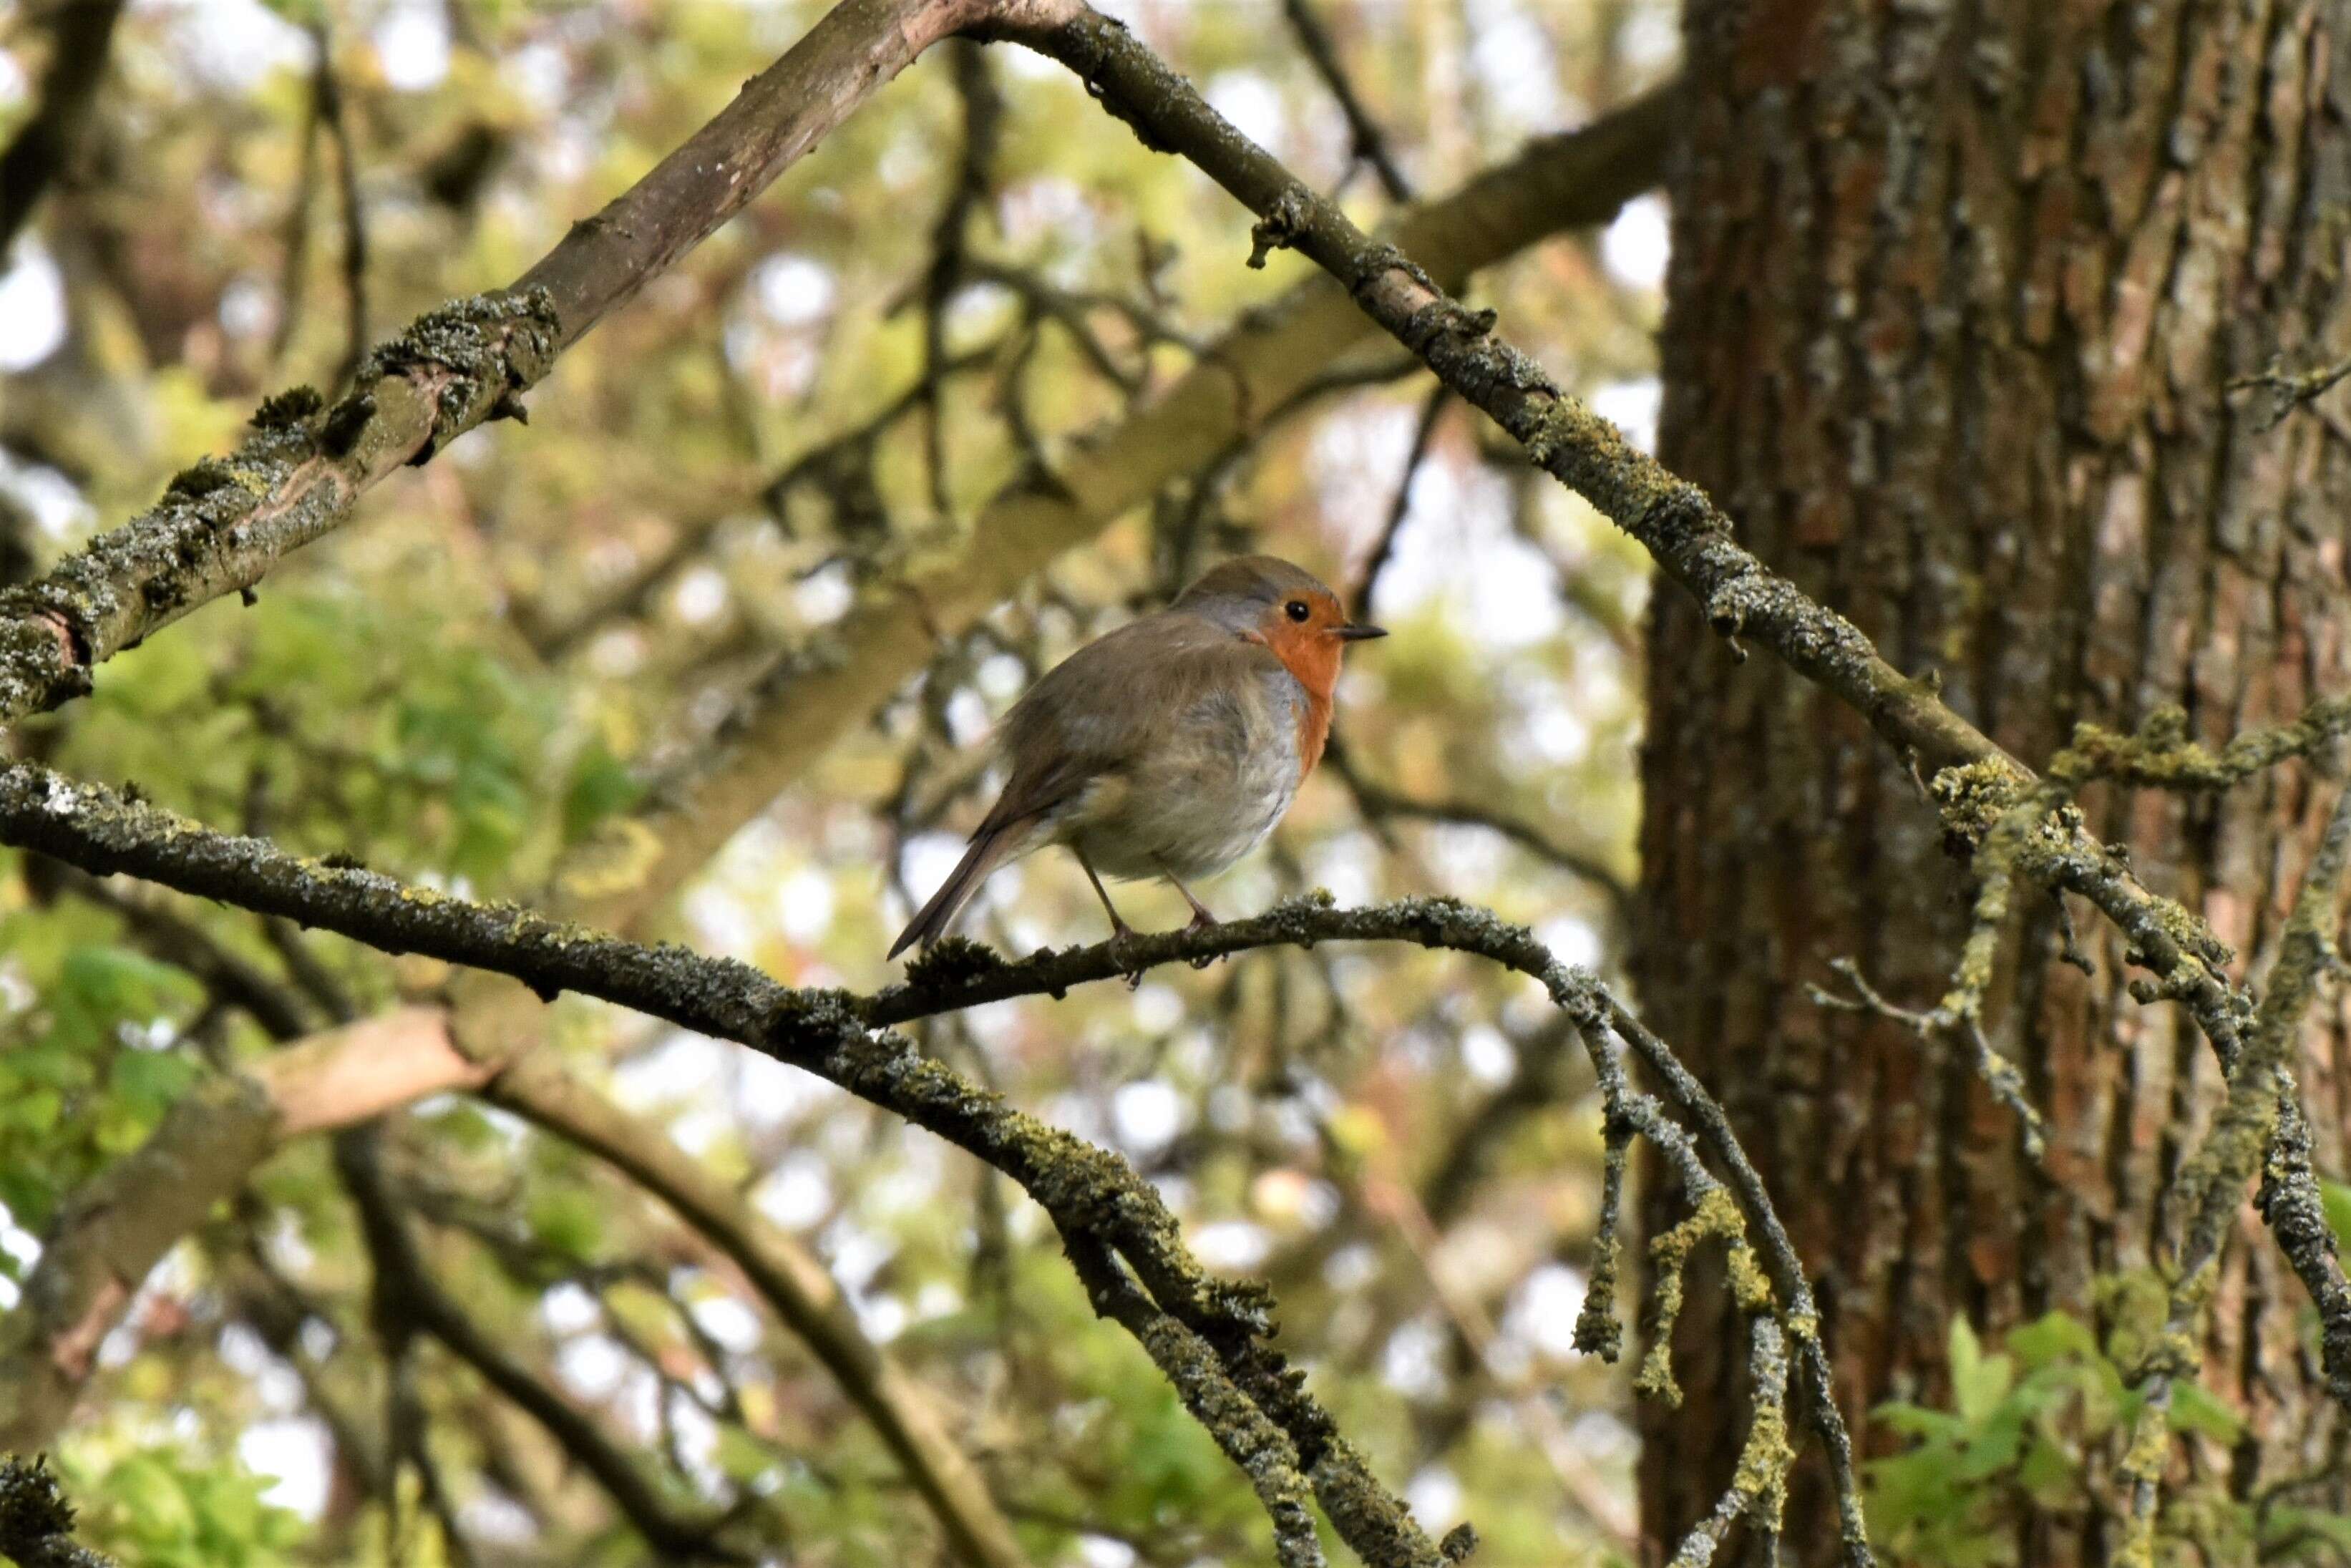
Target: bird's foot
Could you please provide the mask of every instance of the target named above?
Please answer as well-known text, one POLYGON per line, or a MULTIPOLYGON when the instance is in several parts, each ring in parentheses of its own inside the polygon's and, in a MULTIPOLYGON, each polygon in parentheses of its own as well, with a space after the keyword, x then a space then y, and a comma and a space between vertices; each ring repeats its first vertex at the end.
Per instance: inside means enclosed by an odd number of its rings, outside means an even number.
POLYGON ((1121 966, 1127 988, 1131 991, 1138 989, 1148 967, 1131 960, 1130 955, 1139 937, 1138 934, 1122 920, 1114 920, 1113 935, 1107 945, 1110 954, 1121 966))
MULTIPOLYGON (((1212 930, 1221 924, 1218 919, 1196 902, 1194 905, 1194 915, 1184 929, 1187 933, 1212 930)), ((1203 970, 1230 955, 1225 954, 1207 954, 1196 956, 1189 960, 1191 967, 1197 970, 1203 970)))

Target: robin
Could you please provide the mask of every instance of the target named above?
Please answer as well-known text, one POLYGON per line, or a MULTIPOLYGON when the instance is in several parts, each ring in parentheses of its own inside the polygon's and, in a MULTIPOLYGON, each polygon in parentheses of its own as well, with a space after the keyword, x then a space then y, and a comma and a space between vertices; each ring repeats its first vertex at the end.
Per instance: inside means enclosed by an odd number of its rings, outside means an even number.
POLYGON ((1343 650, 1349 643, 1384 636, 1383 628, 1350 622, 1335 594, 1304 570, 1270 556, 1228 559, 1199 577, 1168 607, 1087 644, 1048 673, 1007 713, 997 737, 1008 780, 956 868, 900 935, 887 956, 939 940, 994 870, 1052 843, 1069 846, 1107 911, 1115 942, 1134 935, 1112 903, 1101 879, 1166 878, 1194 910, 1190 929, 1217 924, 1185 882, 1217 873, 1259 844, 1281 818, 1324 750, 1343 650))

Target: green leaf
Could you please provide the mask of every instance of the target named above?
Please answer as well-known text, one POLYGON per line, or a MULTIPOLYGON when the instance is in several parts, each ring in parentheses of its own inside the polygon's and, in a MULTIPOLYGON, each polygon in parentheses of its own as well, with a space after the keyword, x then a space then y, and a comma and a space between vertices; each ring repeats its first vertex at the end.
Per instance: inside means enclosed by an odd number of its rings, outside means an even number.
POLYGON ((2005 1396, 2012 1385, 2012 1361, 2005 1354, 1985 1355, 1973 1329, 1964 1317, 1955 1317, 1950 1327, 1949 1350, 1954 1406, 1962 1421, 1980 1423, 2005 1396))
POLYGON ((587 747, 577 758, 563 802, 563 830, 567 842, 577 842, 587 837, 600 822, 634 805, 643 796, 643 786, 622 761, 600 742, 587 747))
POLYGON ((2198 1382, 2184 1379, 2174 1382, 2168 1420, 2173 1430, 2195 1432, 2225 1443, 2234 1441, 2243 1428, 2241 1419, 2210 1390, 2198 1382))
POLYGON ((2074 1357, 2096 1358, 2099 1354, 2095 1337, 2089 1326, 2070 1313, 2053 1311, 2034 1321, 2009 1332, 2002 1343, 2028 1371, 2074 1357))

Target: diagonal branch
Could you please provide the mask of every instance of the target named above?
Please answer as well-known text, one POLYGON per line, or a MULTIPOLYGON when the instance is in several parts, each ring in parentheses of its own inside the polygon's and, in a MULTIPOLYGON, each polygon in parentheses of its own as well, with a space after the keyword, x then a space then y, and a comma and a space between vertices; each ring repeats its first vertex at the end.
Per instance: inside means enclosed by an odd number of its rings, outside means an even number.
POLYGON ((1230 124, 1128 30, 1078 0, 1058 0, 1049 20, 1036 14, 987 24, 982 36, 1019 43, 1062 62, 1151 149, 1177 152, 1259 216, 1254 266, 1272 248, 1296 248, 1345 287, 1364 313, 1420 357, 1442 382, 1515 436, 1536 463, 1646 547, 1665 571, 1698 598, 1720 634, 1752 636, 1802 674, 1845 700, 1896 747, 1932 768, 1996 758, 2024 770, 1937 695, 1932 684, 1904 676, 1844 617, 1814 601, 1734 541, 1731 522, 1700 489, 1632 446, 1614 426, 1559 388, 1531 359, 1495 335, 1493 315, 1468 310, 1398 245, 1376 242, 1230 124))
POLYGON ((1414 193, 1384 135, 1362 100, 1339 57, 1334 40, 1312 7, 1312 0, 1282 0, 1284 16, 1318 75, 1336 100, 1348 124, 1354 156, 1371 165, 1390 201, 1410 201, 1414 193))
POLYGON ((864 1333, 845 1296, 821 1262, 731 1186, 684 1152, 667 1136, 567 1071, 552 1054, 542 1051, 529 1053, 497 1075, 482 1090, 485 1099, 605 1159, 656 1195, 741 1268, 758 1293, 824 1364, 904 1466, 909 1480, 930 1506, 959 1558, 980 1568, 1025 1568, 1027 1559, 978 1469, 952 1438, 928 1393, 864 1333))
POLYGON ((361 1228, 376 1270, 374 1315, 380 1322, 394 1322, 402 1334, 412 1329, 425 1332, 544 1428, 566 1453, 592 1476, 632 1527, 667 1562, 748 1563, 753 1558, 723 1540, 726 1514, 684 1511, 601 1427, 507 1350, 438 1284, 382 1174, 378 1156, 378 1128, 372 1125, 347 1130, 334 1140, 336 1168, 360 1215, 361 1228))
POLYGON ((923 50, 983 16, 1019 16, 1028 0, 846 0, 688 141, 598 214, 582 222, 507 289, 444 304, 367 355, 351 387, 330 409, 308 387, 265 402, 253 436, 225 458, 204 460, 178 476, 155 507, 96 539, 40 580, 0 594, 0 724, 56 706, 90 689, 94 666, 214 599, 255 585, 284 556, 343 525, 361 495, 403 465, 423 461, 485 420, 520 416, 519 394, 549 371, 557 356, 730 217, 923 50))

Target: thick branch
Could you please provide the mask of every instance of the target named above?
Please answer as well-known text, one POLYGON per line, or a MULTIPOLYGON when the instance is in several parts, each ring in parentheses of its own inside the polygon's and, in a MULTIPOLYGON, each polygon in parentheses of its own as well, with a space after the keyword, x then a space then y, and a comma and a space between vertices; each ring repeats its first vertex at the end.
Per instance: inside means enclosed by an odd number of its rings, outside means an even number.
POLYGON ((90 689, 92 667, 214 599, 254 585, 285 555, 344 524, 360 495, 404 465, 423 461, 484 420, 519 413, 518 395, 547 372, 558 354, 732 215, 925 48, 983 15, 1019 16, 1023 0, 845 0, 702 130, 597 215, 582 222, 508 290, 447 303, 370 354, 350 392, 330 409, 307 387, 269 400, 256 417, 256 434, 225 459, 208 459, 178 476, 157 506, 92 542, 40 581, 0 594, 0 724, 54 706, 90 689))

